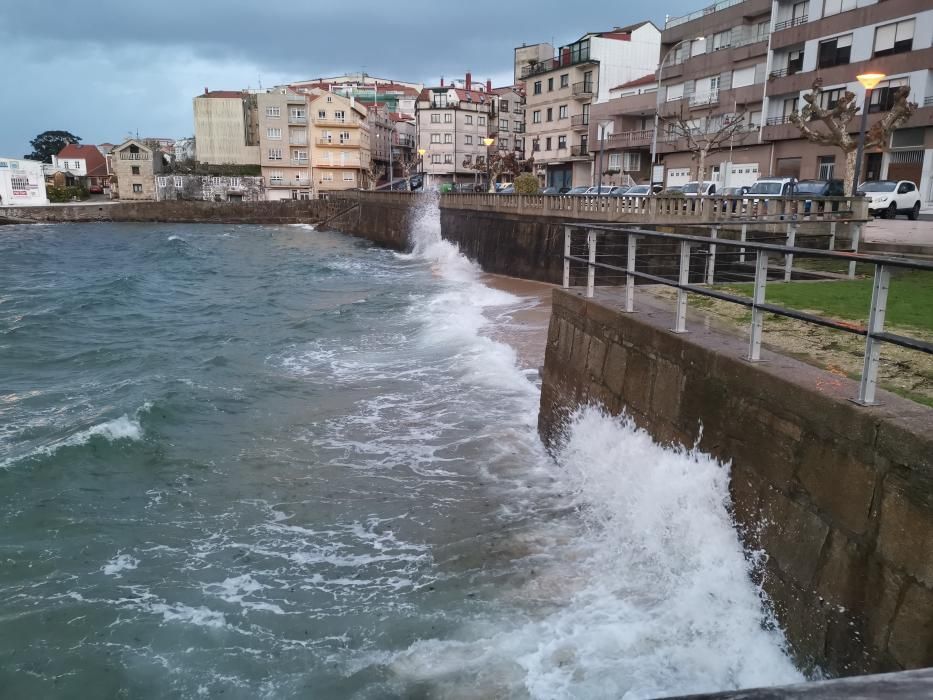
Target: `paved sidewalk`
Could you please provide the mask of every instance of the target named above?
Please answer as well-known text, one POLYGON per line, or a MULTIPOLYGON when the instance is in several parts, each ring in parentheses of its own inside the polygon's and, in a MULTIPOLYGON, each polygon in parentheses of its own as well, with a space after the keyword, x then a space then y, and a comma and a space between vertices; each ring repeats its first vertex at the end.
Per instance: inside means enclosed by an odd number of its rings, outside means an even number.
POLYGON ((918 254, 933 255, 933 221, 924 215, 920 220, 912 221, 902 217, 895 219, 872 219, 863 230, 862 241, 864 248, 860 245, 860 250, 878 252, 885 250, 893 253, 918 254))

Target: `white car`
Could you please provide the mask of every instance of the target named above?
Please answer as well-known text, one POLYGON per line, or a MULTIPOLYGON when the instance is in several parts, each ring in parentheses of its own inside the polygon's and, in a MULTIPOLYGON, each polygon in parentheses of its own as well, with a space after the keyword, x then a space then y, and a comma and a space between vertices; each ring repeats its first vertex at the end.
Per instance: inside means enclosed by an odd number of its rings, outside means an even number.
POLYGON ((695 197, 699 195, 708 196, 716 193, 716 183, 709 181, 704 181, 701 188, 699 181, 690 181, 683 186, 683 192, 686 197, 695 197))
POLYGON ((857 194, 863 194, 869 199, 869 213, 874 214, 879 214, 884 218, 894 218, 900 214, 906 215, 909 219, 914 220, 918 218, 921 205, 919 191, 915 183, 908 181, 879 180, 862 183, 857 190, 857 194))

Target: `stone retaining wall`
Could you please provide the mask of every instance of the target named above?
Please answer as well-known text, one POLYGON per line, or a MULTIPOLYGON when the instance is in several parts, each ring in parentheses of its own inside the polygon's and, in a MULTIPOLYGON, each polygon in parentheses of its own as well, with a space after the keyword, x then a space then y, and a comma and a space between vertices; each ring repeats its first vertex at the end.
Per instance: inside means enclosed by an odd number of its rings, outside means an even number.
POLYGON ((933 410, 881 391, 882 406, 865 409, 848 400, 858 389, 852 381, 770 352, 758 365, 744 361, 745 341, 700 327, 684 336, 670 333, 671 311, 622 314, 615 307, 556 289, 546 354, 539 426, 544 441, 553 446, 571 409, 584 402, 599 402, 615 415, 625 410, 660 442, 693 445, 733 465, 731 487, 735 517, 748 550, 763 548, 768 555, 761 576, 799 664, 807 670, 818 666, 835 676, 933 666, 933 410))

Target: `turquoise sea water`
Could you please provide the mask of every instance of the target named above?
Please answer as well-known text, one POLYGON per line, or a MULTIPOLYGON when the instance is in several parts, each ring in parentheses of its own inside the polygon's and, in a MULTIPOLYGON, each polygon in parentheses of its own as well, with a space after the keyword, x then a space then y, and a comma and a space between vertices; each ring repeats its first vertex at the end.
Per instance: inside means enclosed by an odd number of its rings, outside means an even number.
POLYGON ((591 410, 579 415, 560 455, 545 455, 535 433, 538 389, 510 349, 485 334, 530 302, 486 287, 474 267, 437 237, 435 209, 428 208, 413 232, 415 252, 403 256, 336 233, 295 226, 80 224, 0 227, 0 698, 638 697, 798 680, 762 607, 725 509, 728 471, 702 455, 663 450, 630 426, 591 410))

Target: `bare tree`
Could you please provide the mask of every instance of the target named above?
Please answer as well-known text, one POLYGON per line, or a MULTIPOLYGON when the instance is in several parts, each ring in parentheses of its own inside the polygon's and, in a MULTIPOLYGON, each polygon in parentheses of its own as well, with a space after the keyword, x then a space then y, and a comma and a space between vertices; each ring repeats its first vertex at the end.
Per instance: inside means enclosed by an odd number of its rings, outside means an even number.
POLYGON ((697 161, 697 181, 703 183, 706 173, 706 162, 709 155, 724 149, 747 129, 747 113, 744 109, 733 113, 714 115, 712 109, 702 112, 690 111, 683 105, 679 114, 659 117, 667 124, 670 136, 675 139, 684 139, 686 143, 685 150, 692 152, 692 158, 697 161))
POLYGON ((369 189, 375 189, 379 179, 387 172, 387 167, 380 162, 370 159, 369 164, 362 170, 369 182, 369 189))
MULTIPOLYGON (((854 93, 847 91, 830 107, 821 106, 822 81, 818 79, 813 84, 811 91, 802 97, 806 103, 803 109, 790 115, 790 120, 809 141, 820 144, 835 146, 841 149, 845 155, 845 193, 852 196, 856 184, 855 161, 859 135, 850 133, 850 123, 860 110, 854 93), (820 131, 815 128, 817 122, 822 122, 827 131, 820 131)), ((873 149, 887 150, 891 133, 911 116, 917 105, 906 101, 910 91, 909 86, 902 86, 894 93, 892 106, 879 121, 872 125, 866 136, 863 152, 873 149)))
POLYGON ((489 155, 488 170, 486 156, 478 156, 473 160, 463 160, 463 166, 479 173, 488 173, 489 180, 487 184, 491 192, 494 184, 502 174, 510 174, 513 178, 524 172, 530 172, 533 164, 533 159, 526 160, 519 157, 512 151, 493 151, 489 155))

